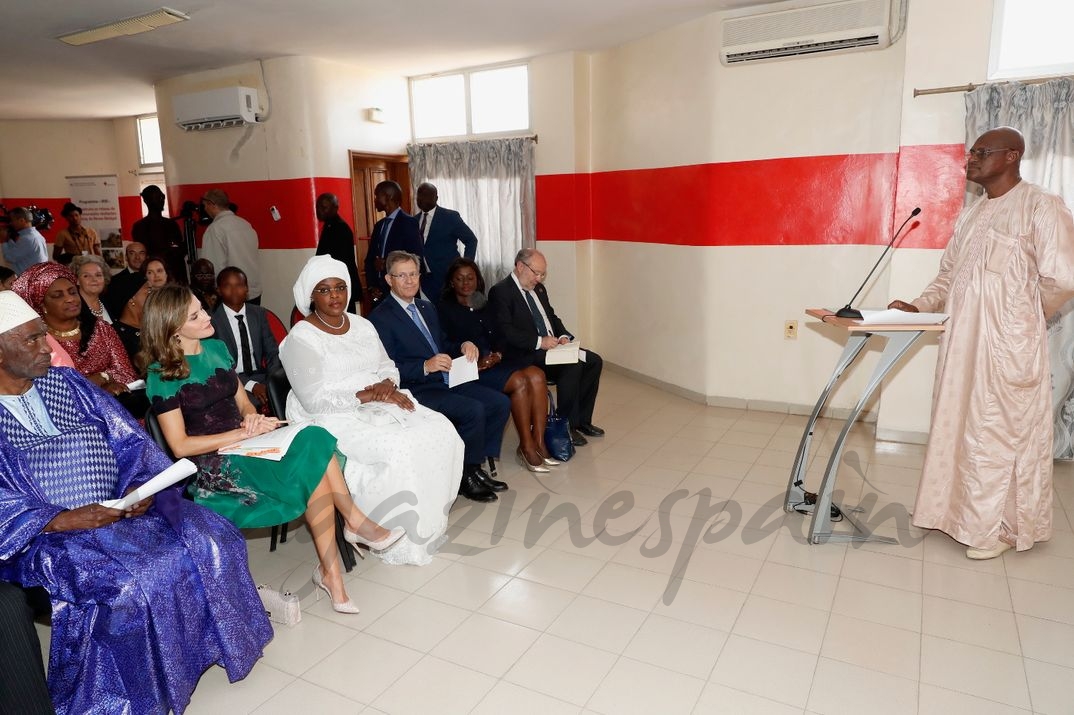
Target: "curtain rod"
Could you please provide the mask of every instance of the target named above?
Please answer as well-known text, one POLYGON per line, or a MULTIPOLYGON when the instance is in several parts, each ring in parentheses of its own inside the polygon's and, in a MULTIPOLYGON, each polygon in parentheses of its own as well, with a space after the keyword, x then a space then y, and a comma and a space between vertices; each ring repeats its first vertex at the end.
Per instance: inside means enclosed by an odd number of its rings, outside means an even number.
POLYGON ((915 88, 913 92, 913 97, 946 93, 969 92, 979 87, 985 86, 989 84, 1004 85, 1013 83, 1032 84, 1041 84, 1055 79, 1074 78, 1074 76, 1068 75, 1052 76, 1012 80, 990 83, 975 84, 971 83, 957 86, 951 86, 920 89, 915 88))

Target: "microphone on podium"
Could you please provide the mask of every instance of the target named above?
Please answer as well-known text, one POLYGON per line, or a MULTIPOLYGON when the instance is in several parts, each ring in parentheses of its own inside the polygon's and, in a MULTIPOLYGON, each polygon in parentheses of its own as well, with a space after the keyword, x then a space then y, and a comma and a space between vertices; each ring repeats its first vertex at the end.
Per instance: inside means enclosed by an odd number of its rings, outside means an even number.
POLYGON ((836 312, 836 316, 843 318, 862 319, 862 315, 860 311, 851 306, 864 288, 888 252, 892 247, 905 226, 915 217, 921 213, 921 208, 916 206, 910 214, 894 234, 879 258, 870 271, 857 291, 846 305, 836 312))

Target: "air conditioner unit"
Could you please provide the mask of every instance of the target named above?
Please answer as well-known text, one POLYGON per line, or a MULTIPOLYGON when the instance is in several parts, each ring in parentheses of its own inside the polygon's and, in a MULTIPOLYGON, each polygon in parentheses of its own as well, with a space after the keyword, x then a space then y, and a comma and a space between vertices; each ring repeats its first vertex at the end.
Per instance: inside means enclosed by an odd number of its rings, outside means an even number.
POLYGON ((815 0, 795 0, 790 2, 750 8, 726 13, 722 22, 721 62, 726 65, 864 48, 888 48, 892 40, 891 28, 904 20, 904 0, 845 0, 834 2, 819 2, 815 0), (901 14, 892 22, 892 4, 901 14))
POLYGON ((237 86, 172 97, 176 125, 188 131, 213 129, 246 125, 260 121, 257 114, 259 106, 257 89, 237 86))

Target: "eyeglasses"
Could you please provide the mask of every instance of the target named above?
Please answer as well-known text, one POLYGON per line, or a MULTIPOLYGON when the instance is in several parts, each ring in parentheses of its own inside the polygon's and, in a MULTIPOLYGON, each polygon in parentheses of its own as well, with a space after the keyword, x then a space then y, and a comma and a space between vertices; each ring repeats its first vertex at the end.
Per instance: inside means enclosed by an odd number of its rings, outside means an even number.
POLYGON ((527 267, 539 280, 543 280, 547 276, 547 272, 539 272, 532 268, 529 264, 522 260, 523 265, 527 267))
POLYGON ((346 294, 347 290, 347 285, 342 285, 342 286, 314 288, 313 293, 317 295, 324 296, 331 294, 346 294))
POLYGON ((966 155, 968 157, 972 157, 978 160, 982 160, 992 153, 1012 151, 1016 150, 1009 148, 985 149, 978 148, 976 149, 971 149, 967 150, 966 155))
POLYGON ((395 273, 387 274, 396 279, 408 281, 416 280, 419 276, 419 273, 415 271, 416 272, 400 273, 395 273))

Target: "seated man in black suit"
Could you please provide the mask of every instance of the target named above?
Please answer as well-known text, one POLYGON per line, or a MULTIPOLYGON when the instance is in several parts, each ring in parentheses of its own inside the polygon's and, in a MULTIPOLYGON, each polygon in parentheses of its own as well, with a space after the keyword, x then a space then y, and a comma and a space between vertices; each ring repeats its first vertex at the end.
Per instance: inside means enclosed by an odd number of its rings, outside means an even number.
POLYGON ((382 181, 374 187, 374 202, 376 210, 385 212, 385 217, 377 221, 371 233, 370 244, 364 263, 367 289, 374 305, 386 298, 389 290, 385 277, 387 255, 394 251, 404 251, 418 256, 420 272, 425 273, 425 264, 423 256, 423 241, 417 220, 401 209, 402 190, 399 184, 393 181, 382 181))
POLYGON ((507 484, 490 477, 480 466, 487 457, 498 458, 506 421, 510 411, 510 400, 506 395, 473 381, 448 389, 447 380, 452 360, 448 353, 464 355, 474 361, 478 356, 478 348, 468 341, 459 346, 448 344, 441 330, 437 312, 431 303, 416 298, 420 285, 419 258, 413 254, 395 250, 386 257, 387 279, 391 292, 369 316, 388 354, 395 363, 400 373, 400 387, 408 389, 421 404, 446 416, 456 428, 465 445, 464 468, 459 494, 476 501, 493 501, 497 499, 495 492, 507 489, 507 484))
POLYGON ((595 351, 585 349, 585 360, 578 363, 546 366, 545 360, 546 351, 574 339, 552 308, 543 281, 547 272, 547 263, 544 255, 534 249, 523 249, 516 255, 514 272, 491 288, 488 295, 489 311, 493 317, 505 358, 518 357, 528 359, 545 370, 548 379, 556 381, 559 400, 559 412, 569 419, 573 443, 578 447, 587 444, 586 436, 593 437, 602 436, 605 431, 593 424, 593 414, 602 368, 602 359, 595 351))
POLYGON ((269 403, 266 384, 268 372, 278 363, 279 346, 270 328, 265 308, 246 302, 249 294, 246 274, 239 267, 229 266, 220 271, 217 277, 217 289, 220 296, 220 302, 211 316, 216 338, 222 340, 236 361, 236 371, 254 406, 260 410, 269 403))

